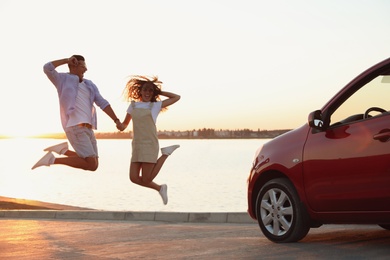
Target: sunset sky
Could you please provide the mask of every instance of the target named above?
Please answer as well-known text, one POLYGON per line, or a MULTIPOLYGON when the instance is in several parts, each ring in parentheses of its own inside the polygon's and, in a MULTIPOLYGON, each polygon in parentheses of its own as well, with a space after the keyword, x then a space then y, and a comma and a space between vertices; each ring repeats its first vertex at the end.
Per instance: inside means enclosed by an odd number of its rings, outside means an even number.
MULTIPOLYGON (((103 96, 108 100, 120 119, 124 118, 128 104, 124 102, 121 95, 128 76, 136 74, 157 75, 164 83, 163 90, 181 94, 181 100, 158 117, 158 130, 188 130, 204 128, 227 129, 284 129, 295 128, 305 123, 310 112, 323 106, 336 92, 364 70, 390 56, 390 1, 380 0, 351 1, 335 0, 320 1, 286 0, 274 1, 252 0, 138 0, 85 1, 79 0, 56 1, 50 0, 1 0, 0 4, 1 60, 1 122, 0 135, 28 135, 61 132, 57 94, 54 87, 43 73, 42 66, 48 61, 69 57, 73 54, 81 54, 85 56, 88 69, 85 78, 91 79, 99 88, 103 96)), ((98 131, 116 131, 114 123, 99 109, 98 116, 98 131)), ((61 66, 58 71, 68 71, 66 66, 61 66)))

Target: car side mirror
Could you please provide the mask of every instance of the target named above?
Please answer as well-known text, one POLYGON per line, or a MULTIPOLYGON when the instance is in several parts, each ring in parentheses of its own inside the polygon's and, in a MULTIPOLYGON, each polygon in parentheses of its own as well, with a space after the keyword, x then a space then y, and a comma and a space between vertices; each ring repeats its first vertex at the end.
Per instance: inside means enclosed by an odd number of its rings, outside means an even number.
POLYGON ((308 123, 310 127, 320 130, 323 129, 324 125, 324 120, 323 122, 322 114, 321 110, 318 110, 311 112, 308 117, 308 123))

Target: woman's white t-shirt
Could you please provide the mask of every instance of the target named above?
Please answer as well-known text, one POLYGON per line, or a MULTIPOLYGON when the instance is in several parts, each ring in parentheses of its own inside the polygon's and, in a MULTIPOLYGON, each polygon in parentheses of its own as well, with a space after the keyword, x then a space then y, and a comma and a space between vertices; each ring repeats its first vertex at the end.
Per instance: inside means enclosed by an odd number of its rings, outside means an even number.
MULTIPOLYGON (((151 113, 155 124, 156 124, 157 117, 161 110, 162 105, 162 101, 156 101, 158 102, 153 102, 152 101, 153 105, 151 108, 151 113)), ((150 103, 152 102, 135 102, 135 108, 148 109, 150 108, 150 103)), ((127 110, 127 113, 131 115, 131 114, 133 110, 133 106, 134 105, 130 104, 127 110)))

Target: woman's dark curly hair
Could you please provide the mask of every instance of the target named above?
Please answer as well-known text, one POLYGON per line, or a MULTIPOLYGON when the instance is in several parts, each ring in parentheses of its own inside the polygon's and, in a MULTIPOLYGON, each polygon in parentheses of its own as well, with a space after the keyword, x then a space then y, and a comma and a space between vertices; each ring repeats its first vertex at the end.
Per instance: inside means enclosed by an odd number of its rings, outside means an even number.
POLYGON ((135 75, 136 76, 131 76, 125 87, 123 95, 127 101, 142 101, 141 97, 141 93, 142 87, 146 86, 152 88, 153 90, 153 97, 151 98, 151 102, 155 102, 160 100, 161 86, 162 82, 158 80, 158 77, 156 76, 149 78, 145 76, 135 75))
MULTIPOLYGON (((145 87, 149 87, 153 89, 153 95, 151 99, 151 102, 156 102, 161 100, 159 94, 160 96, 162 87, 162 82, 158 80, 158 77, 156 76, 149 77, 145 76, 137 75, 132 75, 126 84, 126 86, 123 92, 123 95, 126 101, 130 102, 133 101, 142 101, 141 92, 142 89, 145 85, 145 87)), ((160 110, 164 111, 168 108, 163 108, 160 110)))

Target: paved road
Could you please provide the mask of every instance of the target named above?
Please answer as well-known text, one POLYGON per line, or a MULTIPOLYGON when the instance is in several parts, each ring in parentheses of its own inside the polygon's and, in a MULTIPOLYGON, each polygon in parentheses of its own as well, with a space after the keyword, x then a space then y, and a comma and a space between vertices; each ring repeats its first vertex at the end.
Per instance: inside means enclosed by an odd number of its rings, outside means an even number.
POLYGON ((0 220, 0 259, 129 259, 332 259, 389 259, 390 253, 390 232, 382 229, 377 226, 366 225, 362 226, 352 225, 329 225, 316 229, 312 229, 306 238, 299 243, 277 244, 270 242, 261 235, 257 224, 245 223, 179 223, 152 221, 122 221, 88 220, 19 219, 4 218, 0 220))

